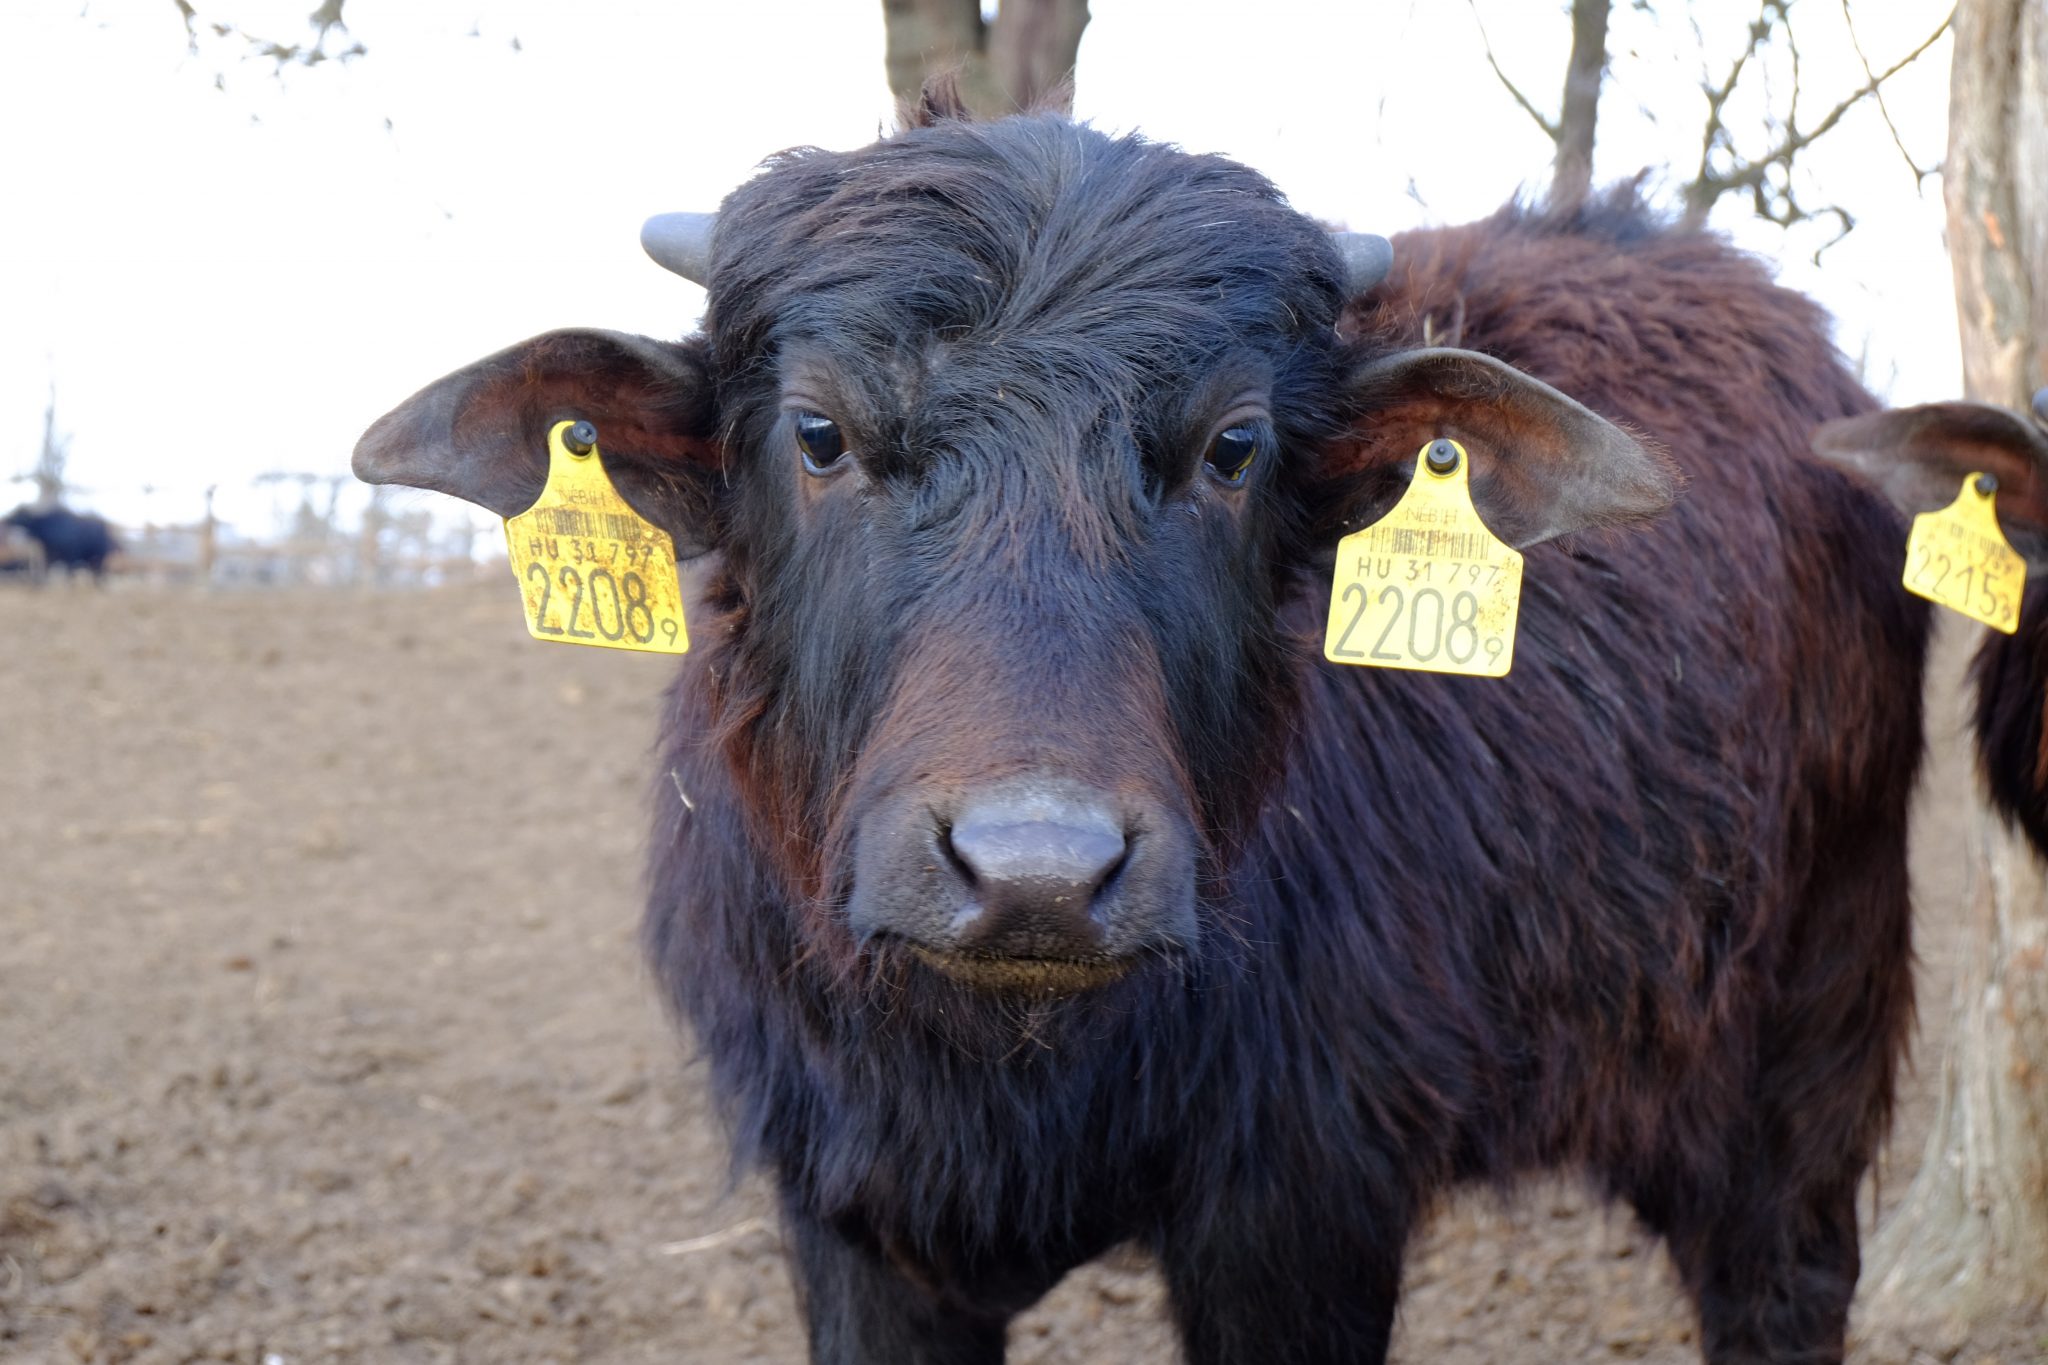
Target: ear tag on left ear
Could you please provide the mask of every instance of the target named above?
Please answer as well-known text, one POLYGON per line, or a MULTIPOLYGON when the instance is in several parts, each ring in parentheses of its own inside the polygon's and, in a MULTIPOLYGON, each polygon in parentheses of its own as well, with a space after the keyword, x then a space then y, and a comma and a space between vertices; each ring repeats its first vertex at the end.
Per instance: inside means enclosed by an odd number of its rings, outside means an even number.
POLYGON ((1902 583, 1909 591, 2007 634, 2016 632, 2026 564, 2005 539, 1995 515, 1996 478, 1988 473, 1973 473, 1965 478, 1955 501, 1943 509, 1915 516, 1908 541, 1902 583))
POLYGON ((619 649, 676 654, 687 652, 688 642, 672 536, 646 521, 626 502, 608 478, 591 423, 562 420, 549 433, 549 475, 543 492, 530 508, 505 522, 510 563, 521 584, 529 632, 535 639, 619 649))
POLYGON ((1494 536, 1474 508, 1468 487, 1469 456, 1459 443, 1441 438, 1422 448, 1407 492, 1382 519, 1339 541, 1324 656, 1334 663, 1492 677, 1503 677, 1511 669, 1524 556, 1494 536))

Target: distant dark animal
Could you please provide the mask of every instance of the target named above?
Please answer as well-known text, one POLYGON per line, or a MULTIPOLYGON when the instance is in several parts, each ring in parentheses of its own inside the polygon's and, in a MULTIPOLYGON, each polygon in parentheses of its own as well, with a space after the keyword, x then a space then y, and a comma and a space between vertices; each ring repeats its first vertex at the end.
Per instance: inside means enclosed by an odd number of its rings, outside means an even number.
POLYGON ((60 506, 39 508, 25 506, 16 509, 5 518, 7 524, 20 528, 41 546, 43 557, 43 574, 61 567, 67 574, 80 570, 88 571, 97 580, 103 580, 107 560, 119 547, 106 522, 98 516, 77 513, 60 506))
POLYGON ((1884 501, 1805 452, 1815 424, 1872 408, 1832 346, 1823 314, 1716 237, 1661 226, 1629 197, 1403 236, 1383 282, 1384 242, 1329 236, 1243 166, 1037 116, 971 125, 935 98, 904 132, 859 151, 785 153, 707 220, 671 215, 648 225, 650 251, 709 284, 703 333, 679 344, 592 330, 546 334, 443 378, 373 425, 355 452, 362 478, 441 489, 513 515, 541 491, 551 423, 588 417, 624 493, 714 566, 664 727, 646 940, 657 974, 702 1044, 740 1156, 774 1172, 816 1361, 997 1362, 1009 1320, 1078 1264, 1126 1242, 1157 1255, 1191 1362, 1364 1362, 1384 1357, 1410 1235, 1449 1188, 1551 1167, 1581 1172, 1667 1240, 1715 1361, 1838 1361, 1858 1260, 1855 1193, 1886 1124, 1911 1008, 1905 818, 1920 748, 1926 609, 1885 582, 1900 525, 1884 501), (1335 541, 1390 507, 1434 436, 1468 447, 1479 510, 1529 556, 1514 670, 1503 682, 1331 667, 1318 658, 1335 541))
POLYGON ((1974 659, 1971 677, 1976 696, 1975 729, 1980 771, 1995 807, 2022 830, 2035 848, 2048 857, 2048 387, 2032 398, 2030 416, 1975 402, 1936 403, 1868 414, 1827 424, 1814 436, 1815 449, 1825 457, 1872 478, 1903 511, 1914 514, 1935 510, 1954 501, 1969 473, 1990 473, 1997 479, 1995 513, 2007 538, 2027 563, 2028 578, 2015 635, 1988 632, 1974 659))

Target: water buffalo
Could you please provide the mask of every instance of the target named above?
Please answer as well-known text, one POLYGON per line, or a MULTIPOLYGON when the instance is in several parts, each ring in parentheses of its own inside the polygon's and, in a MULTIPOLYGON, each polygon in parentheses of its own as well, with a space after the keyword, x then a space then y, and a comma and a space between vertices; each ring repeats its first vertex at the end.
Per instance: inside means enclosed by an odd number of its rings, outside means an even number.
POLYGON ((2048 669, 2048 498, 2048 387, 2033 395, 2030 416, 1976 402, 1935 403, 1839 419, 1818 429, 1814 448, 1824 457, 1868 476, 1904 511, 1915 514, 1939 509, 1955 499, 1967 474, 1990 473, 1996 480, 1996 515, 2008 539, 2026 562, 2028 581, 2015 634, 1987 633, 1972 666, 1979 768, 1995 808, 2016 823, 2036 849, 2048 856, 2048 669))
POLYGON ((1814 425, 1873 407, 1831 344, 1824 315, 1715 236, 1666 227, 1627 194, 1398 238, 1331 237, 1242 165, 1039 116, 969 123, 939 95, 872 147, 781 154, 709 217, 663 216, 646 230, 651 253, 709 286, 702 332, 678 343, 592 330, 544 334, 440 379, 374 424, 355 452, 361 477, 445 490, 509 516, 540 493, 551 423, 590 418, 625 494, 711 567, 663 728, 645 941, 660 982, 704 1049, 739 1157, 774 1173, 815 1361, 997 1362, 1009 1320, 1077 1265, 1123 1243, 1156 1255, 1191 1362, 1357 1362, 1384 1358, 1409 1235, 1449 1187, 1561 1167, 1630 1205, 1671 1247, 1713 1361, 1838 1360, 1858 1259, 1855 1192, 1886 1124, 1911 1012, 1905 804, 1919 759, 1926 610, 1886 582, 1900 527, 1884 501, 1804 452, 1814 425), (1435 436, 1467 447, 1478 509, 1528 556, 1520 641, 1504 682, 1329 666, 1318 657, 1336 540, 1387 510, 1435 436))
POLYGON ((91 573, 95 580, 103 580, 107 560, 119 547, 107 523, 98 516, 76 513, 60 505, 38 507, 24 506, 16 509, 5 518, 6 524, 19 528, 38 543, 42 551, 42 575, 60 566, 69 574, 81 570, 91 573))

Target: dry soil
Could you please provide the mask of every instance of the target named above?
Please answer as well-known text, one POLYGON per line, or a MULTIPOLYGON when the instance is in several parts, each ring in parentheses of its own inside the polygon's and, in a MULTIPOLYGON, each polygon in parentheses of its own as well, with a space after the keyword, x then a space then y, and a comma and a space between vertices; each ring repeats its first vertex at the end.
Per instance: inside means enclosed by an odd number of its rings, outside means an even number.
MULTIPOLYGON (((378 597, 309 591, 213 595, 135 585, 0 594, 0 1361, 472 1364, 797 1361, 802 1345, 776 1234, 757 1183, 731 1184, 699 1070, 662 1018, 634 952, 649 746, 665 660, 529 643, 508 581, 378 597)), ((1663 1254, 1621 1215, 1554 1184, 1452 1206, 1416 1245, 1395 1355, 1406 1362, 1698 1360, 1663 1254)), ((1015 1329, 1012 1359, 1033 1364, 1172 1360, 1157 1277, 1135 1260, 1080 1271, 1015 1329)), ((1955 634, 1935 682, 1937 758, 1917 831, 1926 1021, 1942 1024, 1968 771, 1953 755, 1955 634)), ((1883 1188, 1902 1189, 1920 1150, 1940 1040, 1923 1038, 1883 1188)), ((1914 1359, 2037 1360, 2045 1324, 2024 1320, 1911 1354, 1914 1359)))

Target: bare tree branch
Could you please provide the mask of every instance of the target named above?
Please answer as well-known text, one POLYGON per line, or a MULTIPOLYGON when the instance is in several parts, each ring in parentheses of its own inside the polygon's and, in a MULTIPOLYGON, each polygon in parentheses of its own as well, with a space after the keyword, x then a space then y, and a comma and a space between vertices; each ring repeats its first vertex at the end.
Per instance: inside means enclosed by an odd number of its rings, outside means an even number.
POLYGON ((1719 90, 1708 90, 1709 115, 1698 176, 1684 190, 1686 224, 1702 225, 1714 204, 1727 192, 1749 190, 1765 216, 1775 222, 1789 223, 1811 216, 1799 208, 1790 188, 1789 170, 1798 153, 1831 130, 1851 108, 1877 91, 1884 82, 1918 58, 1947 31, 1954 19, 1953 10, 1924 41, 1880 74, 1870 75, 1865 84, 1835 105, 1812 128, 1800 129, 1795 115, 1785 121, 1779 141, 1763 155, 1749 160, 1739 159, 1721 117, 1722 108, 1738 82, 1741 71, 1777 22, 1785 21, 1785 0, 1765 0, 1762 14, 1751 30, 1751 41, 1719 90), (1724 149, 1735 159, 1727 169, 1717 170, 1712 163, 1716 151, 1724 149), (1782 183, 1773 191, 1768 179, 1774 170, 1785 173, 1782 183))
POLYGON ((287 43, 253 34, 230 22, 202 19, 197 9, 187 0, 171 0, 179 12, 188 36, 188 50, 194 55, 198 55, 200 40, 199 26, 203 22, 217 38, 242 38, 253 54, 276 62, 279 71, 286 65, 313 67, 329 60, 345 60, 365 54, 366 48, 359 42, 351 41, 346 48, 330 52, 326 46, 331 30, 349 31, 342 15, 346 0, 323 0, 307 17, 314 34, 310 42, 287 43))
POLYGON ((1790 23, 1788 14, 1784 29, 1785 39, 1791 62, 1791 87, 1789 107, 1784 126, 1788 128, 1797 128, 1799 101, 1803 88, 1801 65, 1801 56, 1796 30, 1790 23))
POLYGON ((1725 80, 1717 87, 1702 84, 1707 100, 1707 117, 1703 128, 1700 168, 1695 184, 1708 176, 1712 156, 1717 147, 1731 140, 1722 118, 1723 108, 1739 82, 1744 70, 1783 13, 1782 0, 1764 0, 1761 15, 1750 27, 1748 43, 1732 64, 1725 80))
POLYGON ((1486 59, 1500 82, 1515 101, 1537 124, 1554 143, 1560 139, 1562 131, 1558 124, 1545 117, 1515 85, 1502 68, 1496 59, 1483 23, 1479 16, 1476 0, 1467 0, 1472 6, 1475 22, 1479 28, 1486 59))
POLYGON ((309 17, 309 21, 316 31, 316 41, 323 41, 331 28, 339 27, 346 31, 346 25, 341 17, 345 0, 322 0, 322 2, 309 17))
MULTIPOLYGON (((1920 167, 1906 147, 1885 103, 1883 91, 1879 88, 1874 90, 1874 97, 1881 116, 1902 158, 1914 175, 1917 189, 1928 177, 1939 173, 1939 163, 1925 168, 1920 167)), ((1842 0, 1843 19, 1852 45, 1867 80, 1875 81, 1876 77, 1857 35, 1850 12, 1848 0, 1842 0)))

